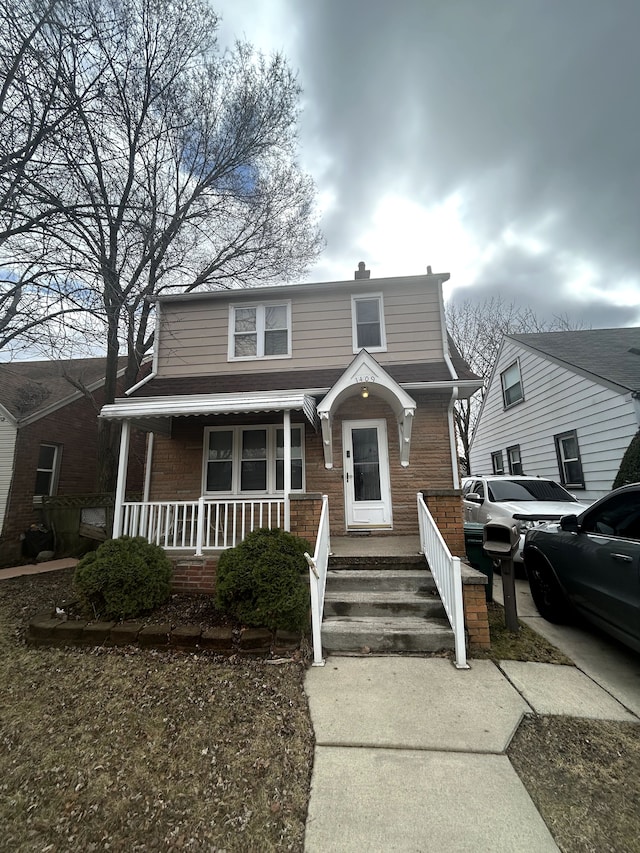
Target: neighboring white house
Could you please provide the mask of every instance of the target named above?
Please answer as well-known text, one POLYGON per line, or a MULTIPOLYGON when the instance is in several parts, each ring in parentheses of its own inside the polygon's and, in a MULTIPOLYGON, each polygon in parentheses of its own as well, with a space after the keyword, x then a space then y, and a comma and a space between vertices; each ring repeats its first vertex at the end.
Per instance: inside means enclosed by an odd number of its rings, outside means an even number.
POLYGON ((544 476, 559 480, 582 501, 592 502, 610 490, 629 442, 640 426, 640 327, 507 335, 502 341, 471 444, 470 461, 472 474, 505 473, 544 476))

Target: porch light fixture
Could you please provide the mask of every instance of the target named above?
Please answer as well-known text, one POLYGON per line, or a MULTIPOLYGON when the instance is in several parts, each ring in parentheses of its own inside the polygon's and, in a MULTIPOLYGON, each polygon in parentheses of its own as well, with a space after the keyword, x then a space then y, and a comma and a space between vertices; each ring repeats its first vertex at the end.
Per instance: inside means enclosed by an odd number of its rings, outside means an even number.
POLYGON ((363 385, 361 391, 361 395, 364 399, 368 398, 369 394, 369 393, 368 389, 366 385, 363 385))

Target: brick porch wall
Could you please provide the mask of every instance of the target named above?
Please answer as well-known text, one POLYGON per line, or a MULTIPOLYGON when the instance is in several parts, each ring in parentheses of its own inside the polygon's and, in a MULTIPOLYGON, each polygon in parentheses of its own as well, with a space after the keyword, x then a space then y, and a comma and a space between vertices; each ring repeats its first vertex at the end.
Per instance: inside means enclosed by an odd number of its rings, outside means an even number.
POLYGON ((173 558, 168 555, 173 565, 173 576, 171 586, 172 591, 178 593, 201 593, 214 594, 215 586, 219 556, 202 558, 173 558))
POLYGON ((483 583, 463 583, 463 603, 465 622, 465 627, 467 631, 468 645, 471 652, 474 648, 481 649, 490 648, 490 638, 485 588, 483 583))

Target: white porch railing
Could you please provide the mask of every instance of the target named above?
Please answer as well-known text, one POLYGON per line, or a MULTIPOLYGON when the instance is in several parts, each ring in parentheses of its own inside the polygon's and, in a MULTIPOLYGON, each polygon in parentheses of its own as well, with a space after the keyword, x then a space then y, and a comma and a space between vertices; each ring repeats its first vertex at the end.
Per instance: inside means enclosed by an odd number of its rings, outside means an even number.
POLYGON ((456 667, 462 669, 469 668, 467 664, 464 625, 464 615, 460 558, 452 556, 439 530, 424 501, 422 494, 418 492, 417 500, 421 550, 425 556, 433 576, 446 613, 454 634, 456 667))
POLYGON ((321 629, 323 617, 325 589, 330 549, 330 534, 328 497, 323 495, 321 513, 318 530, 315 549, 313 557, 305 552, 305 557, 309 566, 313 651, 313 666, 323 666, 325 662, 322 655, 322 648, 321 629))
POLYGON ((224 549, 234 547, 245 538, 247 534, 258 528, 283 528, 285 523, 285 499, 264 499, 246 500, 201 498, 195 501, 161 501, 124 503, 121 535, 141 536, 167 550, 194 550, 196 555, 201 555, 204 549, 224 549))

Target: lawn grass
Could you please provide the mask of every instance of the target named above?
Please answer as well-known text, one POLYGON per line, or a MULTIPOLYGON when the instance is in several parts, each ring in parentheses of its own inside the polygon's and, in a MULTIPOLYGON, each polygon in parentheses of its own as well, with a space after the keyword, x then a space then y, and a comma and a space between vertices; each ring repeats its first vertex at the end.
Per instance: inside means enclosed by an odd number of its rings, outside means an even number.
POLYGON ((487 603, 491 643, 491 648, 476 650, 471 655, 475 658, 487 658, 497 662, 501 660, 515 660, 570 665, 574 662, 539 634, 520 621, 520 629, 517 633, 506 629, 504 607, 496 602, 487 603))
POLYGON ((164 653, 137 649, 32 649, 16 643, 15 609, 0 603, 0 761, 0 848, 17 853, 37 851, 202 851, 302 851, 313 754, 313 738, 303 686, 304 668, 298 661, 275 666, 262 660, 222 659, 203 654, 164 653))

